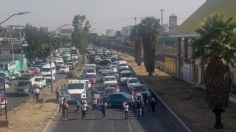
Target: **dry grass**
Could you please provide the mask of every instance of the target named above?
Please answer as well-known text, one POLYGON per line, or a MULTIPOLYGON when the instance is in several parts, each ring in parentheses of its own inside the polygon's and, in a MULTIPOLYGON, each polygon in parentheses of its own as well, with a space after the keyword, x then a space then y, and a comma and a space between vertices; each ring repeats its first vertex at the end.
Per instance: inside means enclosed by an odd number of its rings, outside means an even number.
POLYGON ((129 64, 139 76, 143 78, 160 96, 180 117, 194 132, 236 132, 236 104, 230 103, 229 107, 227 108, 225 113, 223 114, 222 119, 225 129, 221 130, 215 130, 212 128, 214 121, 214 115, 209 109, 207 105, 204 101, 204 91, 198 89, 194 89, 192 85, 178 79, 174 78, 167 74, 156 69, 154 76, 148 76, 143 65, 141 67, 134 63, 134 59, 133 57, 123 53, 119 53, 120 57, 129 62, 129 64))
MULTIPOLYGON (((41 132, 47 123, 53 113, 54 113, 58 106, 55 99, 55 93, 50 93, 50 88, 48 87, 41 91, 40 98, 42 98, 41 102, 37 103, 36 102, 33 98, 28 99, 28 100, 17 107, 8 112, 8 119, 10 123, 10 127, 8 128, 1 128, 0 131, 5 132, 41 132)), ((59 86, 63 85, 66 81, 66 79, 61 79, 54 83, 54 91, 58 85, 59 86)))

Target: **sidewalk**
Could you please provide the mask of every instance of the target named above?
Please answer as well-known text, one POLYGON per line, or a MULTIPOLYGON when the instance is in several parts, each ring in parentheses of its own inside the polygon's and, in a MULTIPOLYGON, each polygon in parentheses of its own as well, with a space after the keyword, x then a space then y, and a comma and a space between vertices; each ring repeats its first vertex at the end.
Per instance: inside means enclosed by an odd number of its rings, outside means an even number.
MULTIPOLYGON (((214 113, 212 113, 205 101, 205 92, 200 89, 192 88, 194 86, 181 80, 173 77, 155 68, 154 76, 147 76, 144 66, 137 66, 134 61, 134 58, 126 54, 119 52, 119 56, 128 62, 131 67, 133 68, 137 75, 143 78, 154 90, 169 106, 193 131, 200 132, 218 132, 217 130, 213 129, 213 125, 215 120, 214 113)), ((230 107, 226 108, 226 112, 222 116, 222 121, 225 126, 224 132, 236 132, 236 126, 235 124, 236 120, 236 104, 231 102, 229 106, 230 107)), ((235 102, 236 98, 230 97, 230 101, 231 100, 235 102)))

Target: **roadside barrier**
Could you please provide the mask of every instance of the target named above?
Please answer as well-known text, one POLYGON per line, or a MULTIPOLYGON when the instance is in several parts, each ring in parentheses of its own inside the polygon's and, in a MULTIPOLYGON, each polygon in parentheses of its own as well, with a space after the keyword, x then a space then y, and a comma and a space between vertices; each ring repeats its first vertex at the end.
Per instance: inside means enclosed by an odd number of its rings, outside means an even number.
POLYGON ((176 130, 176 132, 192 132, 192 131, 176 114, 160 97, 144 80, 135 73, 132 67, 130 67, 130 70, 134 73, 136 77, 140 79, 140 81, 148 87, 151 93, 151 95, 154 95, 156 99, 156 103, 158 107, 157 110, 161 112, 163 116, 166 120, 169 124, 170 123, 174 130, 176 130))

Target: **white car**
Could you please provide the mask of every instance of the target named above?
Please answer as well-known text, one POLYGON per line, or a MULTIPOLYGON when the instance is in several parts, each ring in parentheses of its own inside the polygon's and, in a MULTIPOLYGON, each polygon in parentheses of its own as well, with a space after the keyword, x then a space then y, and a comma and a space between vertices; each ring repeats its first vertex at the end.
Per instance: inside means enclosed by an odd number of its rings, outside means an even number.
POLYGON ((69 73, 70 71, 70 67, 67 65, 63 65, 59 67, 59 73, 69 73))
POLYGON ((120 60, 119 62, 118 60, 118 64, 116 65, 118 65, 118 69, 125 69, 123 68, 129 69, 129 67, 127 61, 120 60))
POLYGON ((118 72, 117 65, 111 65, 113 73, 117 73, 118 72))
POLYGON ((34 82, 33 86, 35 87, 42 88, 46 86, 46 78, 45 80, 44 76, 35 76, 34 78, 34 82))
POLYGON ((119 75, 119 80, 120 84, 126 84, 126 83, 128 79, 128 78, 133 77, 133 75, 132 71, 128 70, 124 70, 120 72, 119 75))
POLYGON ((140 82, 138 78, 132 77, 130 78, 128 78, 127 82, 127 86, 129 90, 132 90, 133 85, 138 84, 140 84, 140 82))
POLYGON ((85 81, 74 79, 70 80, 69 79, 67 89, 69 94, 70 94, 71 97, 70 98, 68 101, 71 102, 75 102, 78 97, 82 99, 87 98, 87 90, 85 81))
POLYGON ((103 85, 106 85, 110 83, 115 84, 113 83, 117 84, 117 81, 115 76, 105 76, 103 79, 103 85))

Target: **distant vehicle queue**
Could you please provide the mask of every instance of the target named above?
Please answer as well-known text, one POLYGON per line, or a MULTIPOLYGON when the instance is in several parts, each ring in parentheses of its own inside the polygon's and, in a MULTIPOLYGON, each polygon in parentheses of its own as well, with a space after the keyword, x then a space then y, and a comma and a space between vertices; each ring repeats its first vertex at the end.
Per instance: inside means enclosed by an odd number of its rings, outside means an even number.
POLYGON ((142 84, 140 80, 136 76, 130 69, 127 62, 117 57, 119 56, 103 48, 91 47, 87 49, 87 58, 89 58, 87 64, 84 65, 84 69, 78 79, 69 79, 66 88, 62 90, 60 96, 66 98, 70 105, 75 105, 78 111, 78 100, 80 105, 86 102, 91 101, 92 107, 96 106, 100 106, 105 103, 107 108, 116 107, 120 108, 127 107, 127 105, 132 108, 137 108, 138 104, 142 102, 142 106, 152 98, 152 96, 148 88, 145 84, 142 84))

